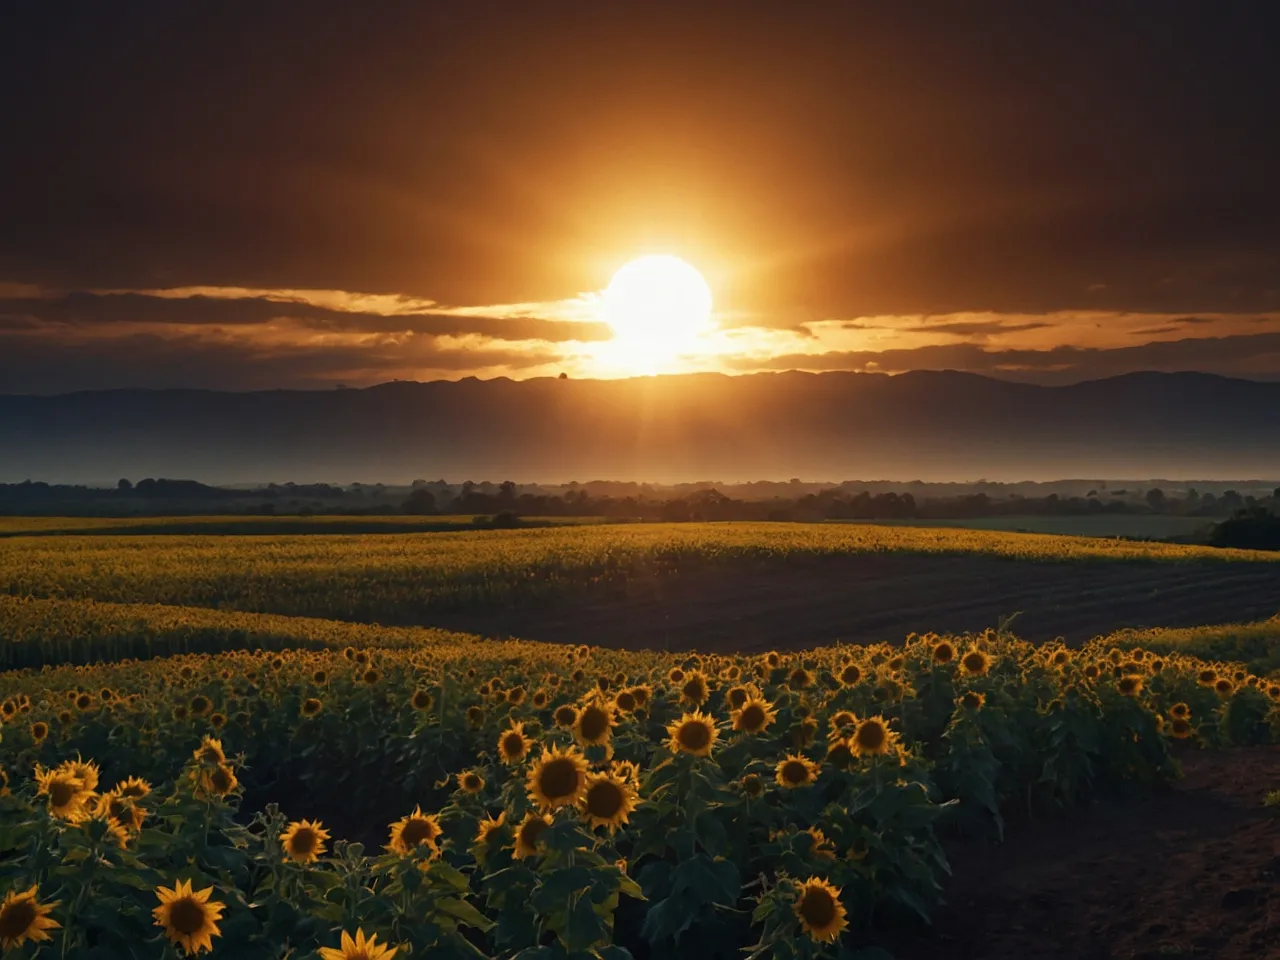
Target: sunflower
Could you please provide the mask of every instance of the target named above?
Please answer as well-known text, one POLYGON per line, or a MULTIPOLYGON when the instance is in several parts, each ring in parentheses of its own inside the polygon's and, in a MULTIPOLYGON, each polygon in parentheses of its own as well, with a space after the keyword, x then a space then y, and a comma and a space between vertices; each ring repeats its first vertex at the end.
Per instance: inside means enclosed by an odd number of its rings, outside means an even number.
POLYGON ((525 858, 535 855, 542 833, 553 824, 550 815, 535 813, 531 811, 525 817, 516 830, 513 847, 514 857, 519 858, 525 858))
POLYGON ((760 698, 749 698, 731 714, 732 726, 735 731, 756 734, 763 732, 776 718, 776 714, 772 709, 772 704, 760 698))
POLYGON ((781 656, 775 651, 771 651, 764 655, 764 663, 771 669, 775 669, 779 667, 781 663, 781 656))
POLYGON ((221 935, 217 922, 220 918, 225 904, 209 900, 213 886, 194 892, 190 880, 176 882, 172 889, 159 885, 155 892, 161 904, 152 910, 156 925, 163 927, 166 936, 173 943, 181 946, 187 955, 197 954, 203 950, 212 950, 212 937, 221 935))
POLYGON ((984 651, 977 647, 973 647, 961 658, 961 666, 968 675, 975 676, 985 675, 990 667, 990 659, 984 651))
POLYGON ((1120 678, 1117 683, 1117 688, 1120 693, 1126 696, 1137 696, 1141 691, 1143 687, 1143 682, 1142 678, 1138 676, 1129 675, 1120 678))
POLYGON ((686 674, 681 685, 681 701, 690 706, 699 707, 708 699, 710 692, 708 681, 704 674, 698 670, 693 670, 686 674))
POLYGON ((798 666, 792 670, 788 676, 788 685, 793 688, 801 689, 810 686, 813 682, 813 675, 806 669, 802 666, 798 666))
POLYGON ((1218 678, 1216 671, 1210 667, 1202 670, 1198 673, 1197 679, 1200 684, 1206 686, 1213 686, 1218 678))
POLYGON ((683 670, 679 667, 672 667, 667 674, 667 679, 671 684, 676 685, 682 683, 685 675, 683 670))
POLYGON ((466 718, 468 725, 474 728, 478 728, 482 726, 485 719, 485 715, 484 711, 481 707, 473 705, 468 707, 466 711, 466 718))
POLYGON ((790 754, 777 764, 775 771, 775 777, 778 784, 785 788, 791 789, 806 786, 814 782, 819 772, 817 765, 802 755, 790 754))
POLYGON ((60 901, 43 904, 37 900, 37 885, 32 885, 28 890, 21 892, 15 889, 9 891, 0 905, 0 949, 6 950, 22 946, 27 940, 34 942, 51 940, 48 930, 60 928, 60 923, 52 919, 49 915, 53 908, 59 906, 60 901))
POLYGON ((1185 702, 1178 702, 1171 706, 1169 712, 1171 718, 1178 719, 1187 719, 1190 715, 1190 710, 1188 706, 1185 702))
POLYGON ((732 710, 740 709, 752 696, 752 691, 745 685, 737 685, 729 688, 725 693, 725 701, 732 710))
POLYGON ((531 699, 532 705, 537 709, 541 709, 545 707, 549 700, 549 695, 544 689, 537 689, 534 693, 531 699))
POLYGON ((304 864, 313 863, 326 849, 326 842, 331 836, 322 826, 320 822, 309 821, 305 820, 291 822, 279 839, 285 854, 285 859, 304 864))
POLYGON ((633 694, 627 690, 622 690, 617 693, 613 702, 613 706, 619 711, 625 713, 630 713, 636 709, 637 703, 633 694))
POLYGON ((931 654, 933 661, 938 664, 946 664, 950 663, 955 659, 956 653, 955 645, 948 641, 944 640, 937 643, 932 649, 931 654))
POLYGON ((1232 681, 1225 677, 1221 677, 1213 685, 1215 692, 1222 697, 1229 697, 1234 691, 1234 685, 1232 681))
POLYGON ((319 953, 322 960, 391 960, 400 947, 377 944, 377 934, 370 935, 366 941, 362 928, 358 928, 354 939, 344 930, 341 935, 339 948, 321 947, 319 953))
POLYGON ((317 685, 322 686, 327 685, 328 675, 326 670, 318 669, 312 673, 312 682, 317 685))
POLYGON ((621 825, 626 823, 638 800, 638 794, 630 780, 610 773, 600 773, 588 776, 585 793, 579 803, 581 811, 592 827, 607 826, 611 834, 621 825))
POLYGON ((146 816, 146 811, 137 806, 133 799, 122 795, 116 790, 98 796, 94 804, 94 815, 115 821, 125 828, 139 830, 146 816))
POLYGON ((888 753, 893 744, 894 736, 881 716, 873 716, 860 721, 850 739, 850 744, 857 756, 882 756, 888 753))
POLYGON ((116 784, 115 791, 121 797, 135 800, 142 799, 149 795, 151 791, 151 786, 147 781, 136 777, 130 777, 116 784))
POLYGON ((680 720, 667 726, 667 730, 670 736, 668 744, 673 753, 685 752, 702 757, 709 756, 719 732, 714 722, 713 718, 698 711, 691 713, 685 713, 680 720))
POLYGON ((967 691, 960 699, 960 704, 967 710, 976 711, 982 708, 985 703, 985 694, 979 691, 967 691))
POLYGON ((459 787, 464 793, 471 794, 477 794, 482 791, 485 785, 485 781, 481 775, 475 771, 466 771, 458 775, 458 783, 459 787))
POLYGON ((94 699, 89 693, 81 693, 76 696, 75 703, 76 708, 81 711, 88 711, 94 704, 94 699))
POLYGON ((758 774, 750 773, 743 777, 741 781, 741 787, 744 793, 750 798, 758 798, 764 791, 764 782, 758 774))
POLYGON ((486 815, 485 819, 479 823, 475 843, 479 845, 488 845, 505 825, 506 817, 506 810, 500 812, 496 818, 486 815))
POLYGON ((193 758, 202 765, 215 766, 227 763, 220 739, 205 736, 202 740, 201 745, 193 753, 193 758))
POLYGON ((575 740, 584 745, 600 745, 608 742, 611 735, 611 729, 615 722, 612 709, 603 703, 598 701, 585 705, 578 713, 573 729, 575 740))
POLYGON ((498 750, 503 762, 513 765, 518 763, 526 757, 533 741, 523 733, 523 723, 515 722, 510 729, 500 735, 498 743, 498 750))
POLYGON ((97 764, 91 761, 78 760, 66 761, 58 767, 59 771, 78 778, 83 784, 85 789, 91 792, 96 790, 99 784, 100 776, 100 769, 97 764))
POLYGON ((818 877, 811 877, 799 885, 793 909, 803 931, 812 939, 818 942, 834 942, 847 926, 846 911, 840 900, 841 889, 818 877))
POLYGON ((35 776, 38 786, 37 794, 48 797, 48 810, 54 817, 72 822, 78 822, 88 817, 85 808, 87 800, 92 796, 92 791, 86 788, 83 781, 61 767, 55 770, 46 770, 38 765, 35 770, 35 776))
POLYGON ((193 715, 200 716, 207 712, 211 707, 211 702, 208 697, 198 693, 190 702, 190 710, 193 715))
POLYGON ((610 771, 617 777, 631 781, 634 784, 639 784, 640 774, 639 768, 634 762, 627 760, 615 760, 611 762, 610 771))
POLYGON ((206 770, 200 773, 198 782, 201 791, 208 796, 226 797, 238 787, 238 781, 232 768, 224 763, 217 766, 210 770, 206 770))
POLYGON ((842 666, 839 673, 838 678, 842 685, 847 686, 853 686, 861 681, 863 674, 862 668, 856 663, 849 662, 842 666))
POLYGON ((808 852, 811 857, 821 860, 834 860, 836 855, 834 843, 828 839, 819 827, 810 827, 800 832, 810 836, 811 842, 808 852))
POLYGON ((1057 649, 1051 656, 1049 662, 1055 666, 1063 666, 1070 662, 1071 656, 1069 652, 1064 649, 1057 649))
POLYGON ((855 757, 853 749, 847 739, 840 738, 832 741, 829 746, 825 760, 837 769, 846 770, 852 765, 855 757))
POLYGON ((369 686, 373 686, 377 684, 381 678, 381 674, 377 668, 370 666, 362 672, 360 679, 363 683, 369 686))
POLYGON ((651 691, 648 685, 638 685, 631 688, 629 691, 636 701, 637 707, 644 708, 648 703, 651 696, 651 691))
POLYGON ((49 727, 47 723, 43 721, 35 721, 30 726, 30 732, 33 740, 36 744, 40 744, 47 738, 49 731, 49 727))
POLYGON ((1177 739, 1188 739, 1192 734, 1193 730, 1189 719, 1185 718, 1175 718, 1169 725, 1169 731, 1172 736, 1177 739))
POLYGON ((390 825, 390 837, 386 849, 391 852, 406 855, 412 853, 421 845, 426 845, 433 857, 439 853, 437 842, 443 831, 436 816, 422 813, 420 806, 416 806, 413 813, 390 825))
POLYGON ((527 788, 530 798, 543 810, 553 810, 559 807, 576 804, 585 793, 588 768, 586 760, 573 746, 563 750, 555 747, 544 750, 540 758, 530 771, 527 780, 527 788))
POLYGON ((577 709, 571 704, 562 704, 553 713, 553 720, 556 725, 563 729, 567 729, 571 728, 576 724, 578 717, 577 709))
POLYGON ((300 710, 301 714, 305 717, 313 717, 319 714, 323 708, 323 704, 321 700, 313 697, 305 699, 302 704, 300 710))

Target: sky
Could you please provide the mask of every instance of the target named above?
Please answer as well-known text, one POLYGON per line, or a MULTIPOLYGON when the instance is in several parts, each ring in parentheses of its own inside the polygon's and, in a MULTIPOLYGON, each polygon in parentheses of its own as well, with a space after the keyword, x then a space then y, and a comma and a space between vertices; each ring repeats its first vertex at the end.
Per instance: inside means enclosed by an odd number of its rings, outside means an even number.
POLYGON ((1194 370, 1280 380, 1280 12, 1268 3, 887 4, 617 3, 354 4, 318 1, 306 4, 6 3, 0 24, 0 393, 49 393, 122 387, 313 388, 466 377, 609 376, 695 371, 957 369, 1037 383, 1066 383, 1140 370, 1194 370), (660 355, 639 357, 603 316, 600 293, 623 263, 652 252, 681 256, 706 276, 715 306, 708 328, 660 355))

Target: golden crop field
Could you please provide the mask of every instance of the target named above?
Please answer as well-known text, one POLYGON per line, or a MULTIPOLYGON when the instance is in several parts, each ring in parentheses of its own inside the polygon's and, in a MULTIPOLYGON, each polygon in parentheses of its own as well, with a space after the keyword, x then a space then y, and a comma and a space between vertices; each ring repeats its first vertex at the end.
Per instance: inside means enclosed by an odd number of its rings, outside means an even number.
MULTIPOLYGON (((935 916, 949 868, 945 838, 962 835, 1000 840, 1010 815, 1042 817, 1114 790, 1157 787, 1177 777, 1179 752, 1280 740, 1280 679, 1266 675, 1280 621, 1175 630, 1127 630, 1078 646, 1027 643, 1004 631, 910 635, 903 644, 850 644, 757 653, 666 652, 493 639, 436 629, 286 615, 301 608, 337 615, 430 602, 433 595, 486 604, 655 567, 805 563, 831 556, 910 551, 1060 562, 1177 564, 1204 558, 1188 548, 959 531, 732 524, 365 536, 17 536, 0 547, 0 890, 0 948, 17 956, 159 958, 207 953, 234 958, 622 958, 666 952, 681 956, 883 960, 882 930, 935 916)), ((1264 556, 1222 554, 1217 559, 1254 568, 1264 556)))
POLYGON ((1170 544, 970 530, 819 524, 724 523, 618 525, 426 534, 221 536, 28 536, 0 538, 0 593, 214 607, 374 622, 414 623, 427 611, 501 606, 570 593, 580 587, 657 571, 664 574, 719 565, 785 564, 880 554, 966 557, 1077 563, 1132 562, 1170 564, 1194 561, 1219 565, 1270 565, 1280 559, 1278 554, 1170 544))

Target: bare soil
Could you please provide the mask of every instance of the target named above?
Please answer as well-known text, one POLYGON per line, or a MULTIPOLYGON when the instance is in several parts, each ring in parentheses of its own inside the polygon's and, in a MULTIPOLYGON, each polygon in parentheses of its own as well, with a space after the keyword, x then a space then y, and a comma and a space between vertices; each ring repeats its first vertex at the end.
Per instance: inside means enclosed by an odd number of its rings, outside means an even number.
POLYGON ((1280 564, 1208 562, 1171 563, 1089 562, 1037 562, 1005 558, 883 554, 764 565, 711 567, 631 577, 625 582, 578 588, 573 596, 522 607, 424 615, 426 623, 477 634, 629 648, 751 651, 808 647, 834 642, 900 641, 910 631, 962 632, 996 626, 1002 617, 1020 613, 1012 629, 1025 639, 1040 641, 1061 637, 1074 644, 1125 627, 1189 626, 1266 618, 1280 612, 1280 564))
POLYGON ((947 845, 953 868, 947 904, 936 919, 933 930, 891 945, 898 960, 1151 960, 1178 957, 1200 960, 1260 960, 1280 958, 1280 811, 1265 810, 1261 802, 1268 790, 1280 789, 1280 746, 1183 754, 1185 777, 1166 792, 1125 801, 1110 801, 1070 813, 1066 818, 1011 825, 1003 845, 968 842, 947 845))

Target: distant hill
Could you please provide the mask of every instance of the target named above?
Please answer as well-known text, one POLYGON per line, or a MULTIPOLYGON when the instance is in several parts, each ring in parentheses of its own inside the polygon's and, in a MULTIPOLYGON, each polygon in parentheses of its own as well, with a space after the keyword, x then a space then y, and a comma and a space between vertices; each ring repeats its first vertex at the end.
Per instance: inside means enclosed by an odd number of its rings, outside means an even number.
POLYGON ((918 372, 899 375, 791 372, 743 376, 694 375, 607 381, 545 379, 396 382, 358 390, 251 392, 122 390, 50 396, 0 396, 0 482, 31 478, 75 482, 142 476, 197 477, 210 484, 283 478, 299 482, 370 480, 405 483, 417 476, 554 482, 603 478, 662 481, 812 478, 973 479, 1038 479, 1081 476, 1280 477, 1280 385, 1193 373, 1141 373, 1056 388, 1022 384, 956 372, 918 372))

